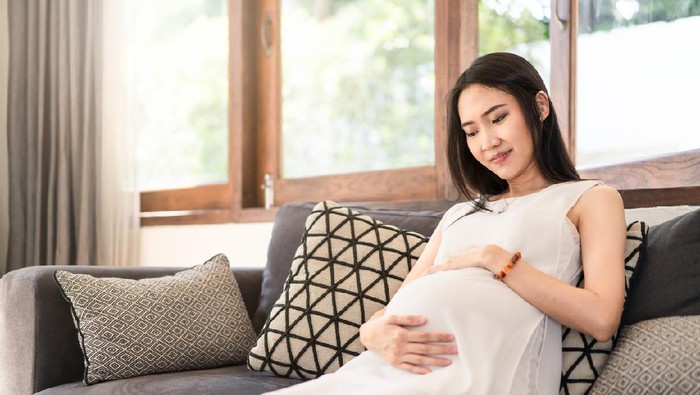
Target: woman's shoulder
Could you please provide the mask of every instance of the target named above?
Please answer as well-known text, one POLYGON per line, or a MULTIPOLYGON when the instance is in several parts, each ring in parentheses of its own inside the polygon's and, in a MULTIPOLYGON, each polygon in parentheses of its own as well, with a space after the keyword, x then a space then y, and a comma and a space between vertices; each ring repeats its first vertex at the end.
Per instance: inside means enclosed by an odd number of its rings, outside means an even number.
POLYGON ((622 199, 618 190, 600 181, 596 184, 584 191, 579 200, 579 203, 585 206, 589 206, 594 208, 600 205, 613 204, 622 204, 622 199))
POLYGON ((604 216, 611 215, 617 212, 624 212, 624 205, 620 193, 614 188, 599 181, 584 191, 570 212, 576 217, 583 215, 600 215, 604 216))

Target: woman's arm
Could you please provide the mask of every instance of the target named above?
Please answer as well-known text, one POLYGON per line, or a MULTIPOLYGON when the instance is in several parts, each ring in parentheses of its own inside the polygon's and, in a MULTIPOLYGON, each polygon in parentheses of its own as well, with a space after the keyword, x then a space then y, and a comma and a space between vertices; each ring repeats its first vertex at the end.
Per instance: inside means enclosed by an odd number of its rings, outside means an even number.
MULTIPOLYGON (((583 194, 568 215, 579 231, 583 266, 585 277, 584 289, 560 281, 529 265, 525 256, 514 266, 503 280, 507 285, 536 308, 565 325, 587 334, 601 341, 609 340, 619 325, 624 299, 624 251, 626 236, 626 226, 622 199, 616 190, 603 184, 590 189, 583 194)), ((434 266, 426 271, 426 275, 437 271, 479 266, 498 274, 510 260, 514 252, 505 250, 498 246, 490 245, 480 248, 475 248, 460 256, 434 266)))
MULTIPOLYGON (((389 316, 384 315, 385 309, 381 309, 360 327, 360 340, 367 349, 377 353, 394 366, 416 373, 423 374, 431 372, 428 366, 445 366, 450 364, 450 360, 436 355, 457 354, 457 348, 450 343, 454 341, 454 336, 448 333, 418 331, 406 329, 405 327, 418 327, 426 324, 426 318, 418 315, 404 316, 395 315, 389 316)), ((419 277, 432 266, 441 240, 442 230, 442 221, 432 236, 415 265, 408 274, 401 287, 419 277)))

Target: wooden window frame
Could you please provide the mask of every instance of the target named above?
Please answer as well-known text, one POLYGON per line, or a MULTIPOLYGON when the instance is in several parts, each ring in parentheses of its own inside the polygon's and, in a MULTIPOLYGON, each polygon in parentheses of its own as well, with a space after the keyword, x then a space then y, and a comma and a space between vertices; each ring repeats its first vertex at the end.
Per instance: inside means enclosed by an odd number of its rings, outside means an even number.
MULTIPOLYGON (((435 166, 296 179, 279 178, 280 111, 279 0, 229 0, 230 35, 229 100, 229 182, 192 188, 141 193, 142 225, 191 224, 271 221, 277 208, 263 209, 263 192, 260 188, 265 173, 273 174, 275 185, 275 206, 291 201, 332 199, 342 202, 360 203, 370 207, 401 208, 446 208, 459 197, 451 186, 444 150, 445 141, 444 98, 453 81, 478 54, 478 0, 435 0, 436 31, 435 64, 436 75, 435 110, 435 166), (267 55, 261 46, 262 34, 272 47, 267 55)), ((700 203, 700 163, 700 150, 692 150, 658 157, 606 166, 578 169, 582 177, 599 179, 620 190, 627 208, 700 203)), ((550 34, 552 52, 551 67, 551 93, 567 148, 575 160, 576 144, 576 46, 578 27, 578 0, 552 0, 550 34)))
POLYGON ((314 201, 332 199, 341 202, 360 202, 372 206, 382 201, 384 207, 412 207, 426 202, 457 198, 456 194, 449 184, 444 149, 445 140, 444 97, 454 81, 476 55, 476 36, 467 34, 477 25, 477 0, 435 0, 435 118, 434 122, 435 162, 433 166, 296 179, 280 179, 280 65, 279 0, 229 0, 230 33, 229 102, 229 183, 174 190, 141 193, 142 225, 186 224, 271 221, 278 205, 292 201, 314 201), (261 187, 265 173, 274 176, 274 208, 264 209, 264 194, 261 187))

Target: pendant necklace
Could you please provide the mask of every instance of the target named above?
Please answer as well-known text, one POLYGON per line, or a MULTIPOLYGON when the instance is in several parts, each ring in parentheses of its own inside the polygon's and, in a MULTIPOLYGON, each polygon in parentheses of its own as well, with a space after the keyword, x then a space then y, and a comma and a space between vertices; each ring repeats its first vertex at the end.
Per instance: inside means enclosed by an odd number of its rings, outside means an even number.
POLYGON ((508 198, 502 198, 497 201, 498 202, 503 202, 502 207, 499 208, 495 207, 494 206, 494 210, 491 210, 496 214, 501 214, 507 211, 508 208, 510 203, 507 199, 508 198))

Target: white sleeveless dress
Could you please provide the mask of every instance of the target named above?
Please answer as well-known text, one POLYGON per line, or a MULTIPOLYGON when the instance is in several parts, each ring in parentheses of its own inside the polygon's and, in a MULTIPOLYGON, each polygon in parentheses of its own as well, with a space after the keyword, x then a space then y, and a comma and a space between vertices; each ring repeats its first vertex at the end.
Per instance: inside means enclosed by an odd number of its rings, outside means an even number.
MULTIPOLYGON (((450 357, 452 364, 446 367, 431 367, 432 372, 425 375, 414 374, 391 366, 378 355, 370 351, 365 351, 332 374, 274 392, 278 395, 305 394, 473 394, 478 395, 521 394, 553 395, 558 393, 561 367, 561 326, 522 298, 503 283, 494 279, 492 273, 485 269, 469 268, 441 272, 422 277, 403 286, 391 300, 386 309, 387 315, 425 315, 428 323, 417 330, 436 331, 454 333, 459 353, 450 357)), ((492 212, 480 211, 472 213, 473 203, 458 203, 445 213, 442 223, 442 241, 435 260, 437 264, 472 247, 494 244, 512 252, 520 251, 529 264, 557 279, 575 284, 581 272, 580 244, 577 230, 566 215, 585 191, 600 182, 596 181, 578 181, 555 184, 530 195, 487 203, 492 212)))

